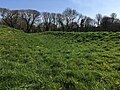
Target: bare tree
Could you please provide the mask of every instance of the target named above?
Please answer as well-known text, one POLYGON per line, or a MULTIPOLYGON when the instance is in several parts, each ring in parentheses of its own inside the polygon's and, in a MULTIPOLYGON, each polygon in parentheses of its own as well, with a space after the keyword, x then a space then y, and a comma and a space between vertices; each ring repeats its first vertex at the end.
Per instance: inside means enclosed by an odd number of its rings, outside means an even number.
POLYGON ((9 9, 4 8, 0 8, 0 15, 3 21, 9 26, 10 26, 8 21, 5 19, 8 18, 10 11, 9 9))
POLYGON ((69 28, 69 24, 73 22, 74 22, 74 21, 77 17, 78 16, 78 12, 77 11, 73 9, 73 10, 69 8, 68 8, 63 12, 64 18, 65 16, 65 20, 67 31, 69 28))
POLYGON ((49 31, 50 27, 49 29, 51 22, 52 24, 52 20, 51 15, 49 12, 43 12, 42 15, 42 22, 43 22, 45 27, 45 31, 49 31))
POLYGON ((98 13, 99 14, 96 14, 97 26, 100 26, 102 18, 102 15, 98 13))
POLYGON ((86 17, 85 22, 85 27, 90 27, 94 26, 94 20, 92 18, 88 17, 86 17))
POLYGON ((112 23, 112 18, 107 16, 104 16, 102 19, 101 25, 104 29, 106 31, 110 31, 112 23))
POLYGON ((51 18, 52 20, 51 21, 52 25, 51 23, 51 28, 52 30, 56 30, 58 22, 57 24, 57 14, 55 13, 51 13, 51 18))
POLYGON ((116 19, 117 15, 116 13, 113 13, 110 15, 112 19, 112 23, 114 23, 115 19, 116 19))
POLYGON ((85 26, 85 22, 86 23, 87 16, 84 16, 81 20, 80 26, 82 30, 85 26))
POLYGON ((82 31, 84 29, 84 25, 85 19, 81 19, 80 27, 82 31))
POLYGON ((78 15, 77 23, 80 24, 80 23, 84 16, 81 14, 78 15))
POLYGON ((11 10, 4 8, 0 8, 0 14, 2 18, 3 22, 9 26, 14 28, 16 26, 18 18, 18 10, 11 10))
POLYGON ((21 18, 26 22, 26 27, 27 25, 26 29, 26 33, 27 31, 28 33, 32 31, 31 30, 32 26, 36 23, 35 22, 39 20, 39 18, 40 12, 39 12, 35 10, 29 10, 31 9, 27 10, 20 10, 19 13, 21 18))
POLYGON ((57 13, 57 19, 58 27, 61 28, 62 28, 63 32, 65 30, 64 26, 64 22, 65 18, 64 15, 63 15, 59 13, 57 13))

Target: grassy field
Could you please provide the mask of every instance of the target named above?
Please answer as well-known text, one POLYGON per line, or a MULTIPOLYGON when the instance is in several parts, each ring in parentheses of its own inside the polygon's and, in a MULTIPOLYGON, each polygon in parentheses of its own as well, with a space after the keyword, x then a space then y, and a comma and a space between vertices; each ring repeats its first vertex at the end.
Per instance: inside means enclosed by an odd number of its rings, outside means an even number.
POLYGON ((12 29, 4 26, 0 26, 0 90, 120 90, 120 33, 106 32, 93 32, 73 33, 53 32, 48 32, 33 34, 27 34, 22 32, 18 30, 12 29))

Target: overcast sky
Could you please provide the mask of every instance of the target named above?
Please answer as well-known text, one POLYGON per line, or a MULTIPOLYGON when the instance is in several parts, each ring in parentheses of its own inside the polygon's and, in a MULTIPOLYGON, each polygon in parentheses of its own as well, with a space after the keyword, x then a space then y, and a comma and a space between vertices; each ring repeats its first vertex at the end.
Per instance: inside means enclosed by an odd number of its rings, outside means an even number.
POLYGON ((76 9, 78 12, 91 17, 96 17, 94 16, 98 13, 101 13, 103 15, 109 15, 113 12, 117 13, 118 16, 120 16, 120 0, 0 0, 0 7, 2 7, 12 9, 33 9, 43 12, 43 11, 54 12, 60 12, 60 13, 64 10, 69 7, 73 9, 76 9))

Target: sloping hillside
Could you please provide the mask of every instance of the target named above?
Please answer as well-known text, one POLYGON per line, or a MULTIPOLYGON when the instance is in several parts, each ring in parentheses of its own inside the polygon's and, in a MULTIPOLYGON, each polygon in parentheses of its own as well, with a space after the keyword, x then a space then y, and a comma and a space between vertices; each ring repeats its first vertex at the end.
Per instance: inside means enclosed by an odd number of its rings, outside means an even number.
POLYGON ((0 90, 120 90, 120 33, 97 32, 73 33, 52 32, 48 32, 33 34, 28 34, 21 32, 22 31, 12 29, 4 26, 0 26, 0 90))

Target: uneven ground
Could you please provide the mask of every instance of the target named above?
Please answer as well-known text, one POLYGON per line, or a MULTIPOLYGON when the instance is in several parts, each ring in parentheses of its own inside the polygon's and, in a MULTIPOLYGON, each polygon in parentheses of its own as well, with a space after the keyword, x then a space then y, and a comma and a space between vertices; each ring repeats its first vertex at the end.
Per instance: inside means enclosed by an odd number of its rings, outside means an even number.
POLYGON ((0 90, 120 90, 120 33, 106 32, 96 32, 74 33, 51 32, 49 32, 34 34, 28 34, 21 32, 22 31, 12 29, 4 26, 0 26, 0 90))

